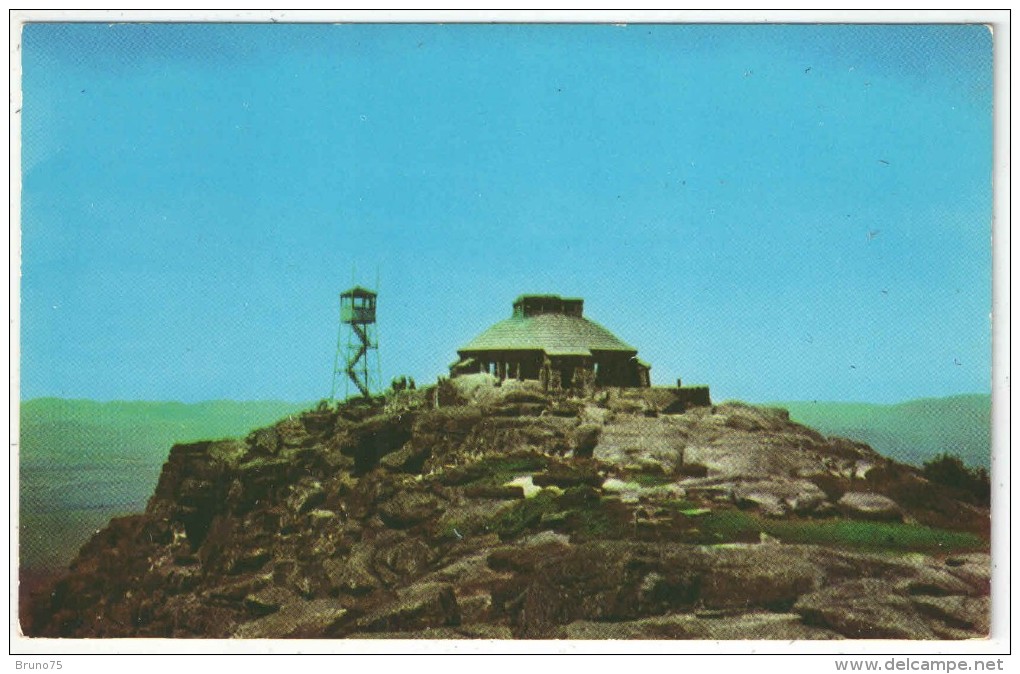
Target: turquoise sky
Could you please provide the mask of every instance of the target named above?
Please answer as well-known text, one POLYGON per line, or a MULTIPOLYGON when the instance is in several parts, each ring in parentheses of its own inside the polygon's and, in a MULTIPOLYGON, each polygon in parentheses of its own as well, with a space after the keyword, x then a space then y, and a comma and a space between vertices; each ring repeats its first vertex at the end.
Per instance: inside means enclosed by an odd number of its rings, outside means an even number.
POLYGON ((583 296, 587 315, 638 347, 656 383, 709 383, 715 398, 890 401, 990 390, 992 73, 991 34, 984 26, 364 25, 32 24, 23 32, 22 352, 21 397, 56 396, 108 399, 316 399, 329 395, 337 324, 337 292, 350 284, 352 265, 367 286, 380 274, 379 322, 383 378, 406 372, 425 383, 444 373, 460 345, 511 311, 512 298, 529 291, 583 296))

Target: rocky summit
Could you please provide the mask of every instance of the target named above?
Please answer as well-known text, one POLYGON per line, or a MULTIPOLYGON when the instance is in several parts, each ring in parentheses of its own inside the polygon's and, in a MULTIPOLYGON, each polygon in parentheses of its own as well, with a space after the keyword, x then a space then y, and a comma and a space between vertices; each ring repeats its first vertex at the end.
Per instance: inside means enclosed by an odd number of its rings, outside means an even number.
POLYGON ((610 389, 578 396, 479 374, 441 381, 437 386, 311 410, 240 438, 173 446, 145 513, 113 520, 83 547, 64 575, 29 598, 20 624, 28 636, 99 637, 542 639, 960 639, 985 637, 989 630, 989 513, 964 493, 925 480, 918 470, 883 458, 864 444, 825 436, 790 421, 786 411, 732 403, 687 408, 672 388, 610 389))

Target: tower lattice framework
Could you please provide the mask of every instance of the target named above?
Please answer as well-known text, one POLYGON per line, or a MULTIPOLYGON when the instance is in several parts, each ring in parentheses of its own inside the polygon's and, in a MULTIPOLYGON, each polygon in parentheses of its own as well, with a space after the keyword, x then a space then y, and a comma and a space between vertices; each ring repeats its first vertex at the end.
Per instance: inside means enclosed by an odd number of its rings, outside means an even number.
POLYGON ((333 376, 331 399, 335 401, 341 379, 344 383, 345 397, 350 398, 352 385, 360 396, 370 399, 372 391, 378 387, 378 339, 376 325, 377 293, 359 286, 340 293, 340 316, 333 376))

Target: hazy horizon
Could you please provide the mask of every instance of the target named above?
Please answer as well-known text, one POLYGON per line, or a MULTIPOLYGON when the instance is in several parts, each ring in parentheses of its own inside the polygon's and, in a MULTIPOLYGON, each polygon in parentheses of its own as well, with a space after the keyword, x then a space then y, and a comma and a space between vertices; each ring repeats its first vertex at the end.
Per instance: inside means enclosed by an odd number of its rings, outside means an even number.
MULTIPOLYGON (((292 405, 303 404, 314 405, 326 398, 300 400, 280 398, 235 399, 225 398, 200 400, 160 399, 128 399, 66 398, 54 396, 39 396, 37 397, 17 400, 19 404, 50 400, 68 402, 81 402, 101 404, 165 404, 198 405, 224 403, 231 404, 285 404, 292 405)), ((748 399, 742 401, 760 404, 801 403, 868 405, 888 407, 930 400, 942 400, 967 397, 993 397, 993 393, 965 392, 940 396, 925 396, 890 402, 873 402, 862 400, 836 400, 815 398, 759 399, 748 399)), ((713 398, 714 403, 726 400, 741 400, 736 398, 720 399, 713 398)), ((337 402, 343 402, 338 397, 337 402)))
POLYGON ((337 331, 337 294, 354 282, 378 287, 382 386, 401 373, 431 384, 469 339, 510 314, 511 301, 521 293, 544 292, 584 297, 586 315, 637 348, 655 384, 709 384, 715 399, 891 402, 991 391, 992 37, 986 25, 575 25, 173 24, 29 23, 22 33, 21 388, 22 396, 122 400, 318 400, 329 396, 337 331))

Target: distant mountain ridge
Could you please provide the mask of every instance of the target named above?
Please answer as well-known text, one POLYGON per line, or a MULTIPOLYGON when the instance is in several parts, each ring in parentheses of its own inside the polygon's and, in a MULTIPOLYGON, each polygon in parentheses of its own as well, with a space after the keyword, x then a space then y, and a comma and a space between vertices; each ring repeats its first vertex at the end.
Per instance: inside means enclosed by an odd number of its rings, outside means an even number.
POLYGON ((285 416, 306 409, 311 403, 274 400, 262 401, 244 401, 218 400, 189 403, 170 401, 102 401, 46 397, 21 401, 20 417, 22 426, 38 423, 51 423, 57 420, 88 425, 102 425, 107 427, 128 426, 136 429, 138 423, 151 424, 174 434, 176 442, 219 434, 235 435, 251 428, 251 424, 270 416, 285 416))
POLYGON ((880 453, 896 460, 918 466, 944 452, 959 456, 968 466, 989 468, 991 451, 991 396, 984 394, 969 394, 938 398, 925 398, 894 404, 879 404, 815 401, 785 401, 768 404, 789 409, 792 419, 828 435, 838 435, 867 443, 880 453))
POLYGON ((20 410, 20 555, 22 566, 48 568, 63 566, 82 543, 113 516, 141 512, 154 488, 162 466, 175 443, 246 435, 249 431, 309 408, 313 404, 278 401, 212 401, 196 403, 133 401, 102 402, 80 399, 39 398, 22 402, 20 410))

